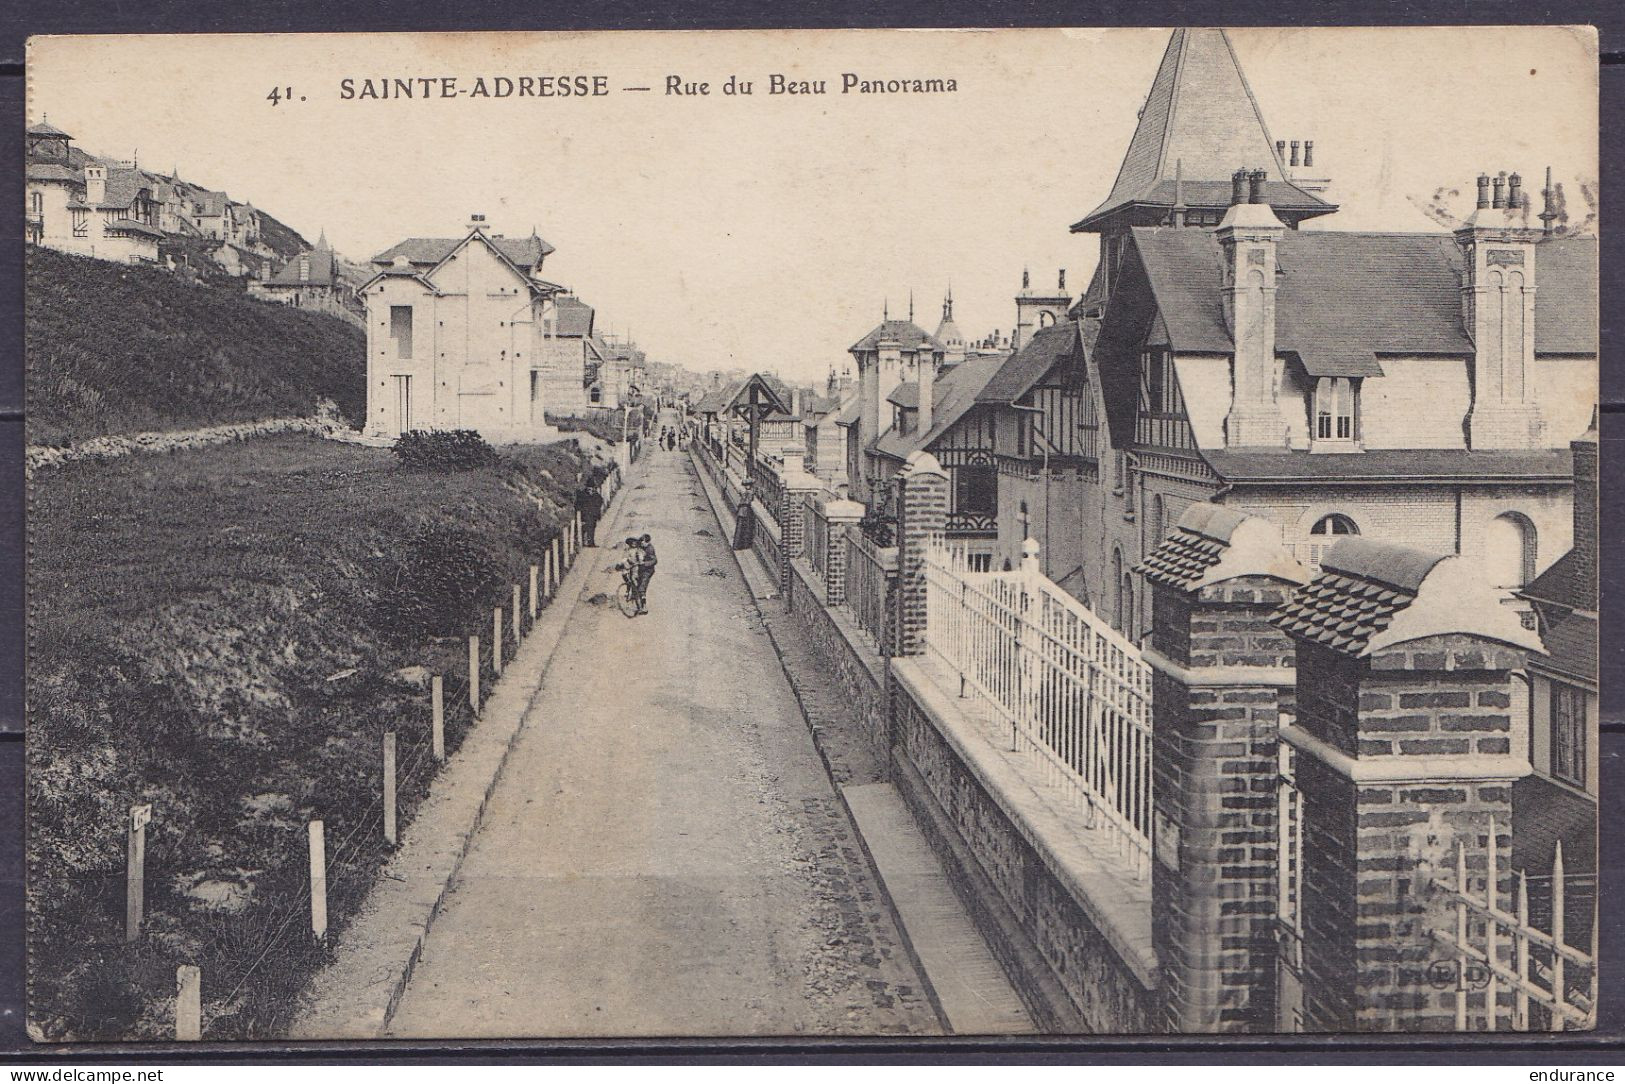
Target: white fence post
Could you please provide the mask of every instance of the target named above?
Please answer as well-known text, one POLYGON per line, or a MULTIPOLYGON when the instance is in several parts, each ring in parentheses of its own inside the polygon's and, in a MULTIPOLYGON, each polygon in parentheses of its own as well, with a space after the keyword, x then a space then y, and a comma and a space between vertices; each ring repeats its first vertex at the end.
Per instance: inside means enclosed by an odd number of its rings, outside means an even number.
POLYGON ((469 636, 468 674, 469 702, 473 713, 477 716, 480 706, 480 645, 478 636, 469 636))
POLYGON ((539 567, 533 563, 529 568, 528 594, 529 604, 529 612, 532 622, 536 621, 539 611, 538 582, 539 578, 539 567))
POLYGON ((152 806, 148 804, 130 806, 127 839, 127 889, 125 941, 132 942, 139 938, 144 918, 145 827, 151 820, 152 806))
POLYGON ((511 625, 513 640, 517 643, 521 635, 521 597, 522 593, 520 584, 513 584, 512 590, 511 625))
POLYGON ((382 747, 383 833, 385 841, 392 846, 397 842, 397 763, 396 732, 391 731, 384 733, 382 747))
POLYGON ((323 939, 327 931, 327 885, 323 820, 311 820, 308 825, 309 843, 310 903, 312 932, 317 940, 323 939))
POLYGON ((431 747, 434 759, 441 762, 445 761, 444 731, 443 677, 437 674, 432 677, 431 687, 432 713, 431 747))
POLYGON ((175 1006, 175 1037, 177 1041, 201 1041, 201 973, 199 967, 192 965, 180 965, 177 969, 177 992, 175 1006))
POLYGON ((501 606, 493 608, 493 675, 501 675, 503 667, 503 611, 501 606))

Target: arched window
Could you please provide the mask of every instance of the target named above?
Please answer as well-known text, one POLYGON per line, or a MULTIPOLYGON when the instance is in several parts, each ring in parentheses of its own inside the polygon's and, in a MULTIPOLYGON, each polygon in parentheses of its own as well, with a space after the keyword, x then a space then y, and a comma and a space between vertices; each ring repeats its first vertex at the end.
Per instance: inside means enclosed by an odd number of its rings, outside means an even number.
POLYGON ((1502 588, 1517 588, 1527 585, 1534 577, 1537 558, 1537 538, 1534 526, 1526 516, 1516 512, 1506 512, 1491 521, 1485 533, 1484 566, 1491 586, 1502 588))
POLYGON ((1044 310, 1039 313, 1038 322, 1039 329, 1047 328, 1055 324, 1056 318, 1054 314, 1048 310, 1044 310))
POLYGON ((1318 572, 1324 554, 1335 542, 1337 537, 1360 535, 1358 527, 1350 517, 1337 513, 1321 516, 1311 527, 1306 552, 1298 555, 1300 560, 1313 572, 1318 572))
POLYGON ((1313 526, 1310 533, 1315 536, 1338 535, 1356 535, 1360 533, 1354 521, 1345 515, 1333 513, 1322 517, 1313 526))

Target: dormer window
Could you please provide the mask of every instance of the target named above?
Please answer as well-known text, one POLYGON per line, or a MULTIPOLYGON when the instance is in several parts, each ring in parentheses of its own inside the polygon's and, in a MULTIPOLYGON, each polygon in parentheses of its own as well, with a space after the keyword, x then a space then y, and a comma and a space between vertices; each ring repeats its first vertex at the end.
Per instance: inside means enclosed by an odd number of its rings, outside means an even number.
POLYGON ((1313 395, 1312 414, 1313 438, 1316 443, 1339 443, 1353 445, 1358 438, 1357 409, 1357 384, 1353 378, 1341 377, 1322 377, 1317 380, 1313 395))

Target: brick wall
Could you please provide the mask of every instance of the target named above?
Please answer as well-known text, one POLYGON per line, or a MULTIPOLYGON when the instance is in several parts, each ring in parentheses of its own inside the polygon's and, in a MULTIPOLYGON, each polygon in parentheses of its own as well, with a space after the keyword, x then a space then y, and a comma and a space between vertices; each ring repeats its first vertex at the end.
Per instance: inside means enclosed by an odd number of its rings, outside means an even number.
POLYGON ((789 612, 818 657, 822 672, 836 684, 848 704, 847 719, 856 724, 883 759, 890 746, 883 660, 865 641, 861 633, 846 615, 830 611, 812 570, 803 562, 792 563, 789 612))

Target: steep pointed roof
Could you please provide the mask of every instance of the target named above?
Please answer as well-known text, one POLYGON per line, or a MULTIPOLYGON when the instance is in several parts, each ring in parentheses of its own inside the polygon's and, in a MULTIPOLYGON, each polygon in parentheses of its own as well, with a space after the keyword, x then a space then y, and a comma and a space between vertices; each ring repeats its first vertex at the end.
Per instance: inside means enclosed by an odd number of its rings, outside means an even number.
POLYGON ((1176 28, 1171 37, 1140 114, 1138 124, 1109 197, 1072 228, 1075 232, 1095 228, 1108 216, 1134 204, 1174 205, 1176 162, 1182 181, 1182 202, 1194 206, 1223 206, 1229 203, 1230 177, 1238 168, 1263 169, 1266 173, 1265 201, 1278 208, 1291 208, 1299 219, 1332 212, 1336 207, 1299 188, 1286 177, 1261 113, 1225 31, 1218 28, 1176 28))
POLYGON ((850 353, 873 350, 883 341, 896 341, 902 351, 909 352, 924 348, 936 351, 944 350, 942 343, 910 320, 887 319, 848 349, 850 353))

